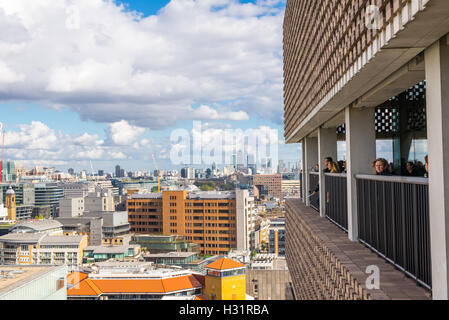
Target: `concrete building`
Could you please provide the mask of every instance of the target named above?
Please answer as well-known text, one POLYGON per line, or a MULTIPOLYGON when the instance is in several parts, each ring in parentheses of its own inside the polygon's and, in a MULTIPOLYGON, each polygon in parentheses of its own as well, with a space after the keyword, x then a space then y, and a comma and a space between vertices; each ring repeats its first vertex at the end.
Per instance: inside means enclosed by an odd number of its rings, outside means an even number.
POLYGON ((282 174, 275 174, 273 175, 254 175, 253 179, 254 193, 254 197, 260 199, 263 195, 267 198, 273 197, 281 200, 283 199, 282 188, 282 174))
POLYGON ((84 210, 90 212, 102 212, 113 211, 115 210, 114 197, 111 190, 107 189, 103 189, 99 188, 94 192, 90 192, 87 197, 84 198, 84 210))
POLYGON ((83 198, 87 196, 88 192, 88 184, 86 183, 79 182, 77 183, 63 183, 58 185, 63 189, 65 199, 74 198, 83 198))
POLYGON ((277 256, 285 257, 285 218, 279 218, 270 220, 269 235, 269 253, 274 254, 277 256))
POLYGON ((448 81, 449 55, 449 2, 444 0, 381 0, 373 2, 323 0, 307 2, 287 0, 284 24, 284 118, 286 143, 302 143, 303 183, 301 199, 286 200, 287 232, 286 255, 297 298, 304 299, 424 299, 431 295, 436 300, 449 298, 449 196, 448 190, 449 171, 445 161, 449 150, 449 129, 444 120, 449 117, 448 81), (346 174, 324 173, 324 157, 339 158, 337 144, 345 143, 346 174), (428 154, 427 177, 406 177, 407 162, 423 162, 428 154), (374 264, 380 267, 380 290, 366 288, 366 268, 374 264), (319 182, 318 210, 312 209, 309 194, 319 182), (342 279, 330 270, 338 267, 348 280, 342 279), (379 151, 378 145, 388 145, 388 155, 379 151), (349 257, 350 268, 341 263, 341 256, 349 257), (374 169, 373 160, 387 157, 391 165, 378 160, 374 169), (321 167, 318 173, 309 172, 317 163, 321 167), (413 146, 419 143, 423 146, 420 155, 413 146), (310 30, 314 30, 315 40, 309 38, 310 30), (318 260, 323 267, 313 267, 318 260), (405 278, 401 270, 414 280, 405 278), (390 171, 397 176, 388 176, 390 171))
POLYGON ((90 212, 85 212, 83 217, 95 217, 102 218, 103 221, 102 226, 103 239, 117 239, 125 235, 129 234, 130 230, 130 224, 128 221, 128 211, 92 211, 90 212))
MULTIPOLYGON (((127 202, 127 208, 132 232, 139 234, 157 233, 167 235, 184 235, 188 241, 201 245, 201 253, 207 255, 225 255, 230 249, 237 248, 237 217, 244 217, 244 205, 237 204, 236 192, 200 192, 174 191, 165 191, 158 194, 133 194, 127 202)), ((239 197, 239 201, 244 198, 239 197)))
POLYGON ((62 230, 64 235, 86 235, 88 238, 88 246, 98 246, 102 245, 103 241, 103 217, 83 217, 69 218, 58 218, 55 220, 62 225, 62 230))
POLYGON ((82 263, 83 251, 87 244, 87 236, 53 236, 43 233, 11 233, 0 237, 0 264, 11 265, 48 265, 52 264, 57 265, 67 265, 69 270, 73 270, 82 263))
POLYGON ((84 202, 84 198, 82 197, 72 197, 66 198, 66 197, 59 200, 59 217, 63 218, 67 218, 76 217, 82 216, 85 210, 84 202))
POLYGON ((59 266, 30 266, 0 265, 0 300, 67 300, 67 282, 66 278, 68 273, 67 266, 63 265, 59 266))

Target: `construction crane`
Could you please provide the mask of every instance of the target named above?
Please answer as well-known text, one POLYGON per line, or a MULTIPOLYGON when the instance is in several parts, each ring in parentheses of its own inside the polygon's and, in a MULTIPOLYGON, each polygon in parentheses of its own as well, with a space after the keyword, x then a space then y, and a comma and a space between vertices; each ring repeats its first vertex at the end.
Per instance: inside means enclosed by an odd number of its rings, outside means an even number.
POLYGON ((3 172, 3 158, 4 150, 5 132, 3 130, 3 123, 0 122, 0 132, 2 135, 2 148, 1 152, 0 167, 0 183, 2 182, 3 172))
POLYGON ((158 193, 160 193, 160 169, 159 171, 158 166, 155 158, 154 153, 152 155, 153 163, 156 169, 158 176, 158 193))

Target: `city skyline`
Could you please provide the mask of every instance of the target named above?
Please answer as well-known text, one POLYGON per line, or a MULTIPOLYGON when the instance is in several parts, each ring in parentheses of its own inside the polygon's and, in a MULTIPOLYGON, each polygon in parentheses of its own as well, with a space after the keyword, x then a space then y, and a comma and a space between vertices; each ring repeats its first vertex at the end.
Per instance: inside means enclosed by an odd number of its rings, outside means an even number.
POLYGON ((0 1, 0 16, 4 31, 0 34, 5 50, 0 53, 0 106, 4 112, 1 119, 6 133, 4 159, 22 161, 28 166, 42 165, 64 170, 71 167, 90 169, 92 161, 94 167, 107 170, 120 161, 132 169, 152 167, 152 153, 156 157, 159 166, 166 169, 179 168, 170 163, 170 134, 179 128, 194 133, 194 121, 202 121, 204 134, 211 137, 223 134, 225 130, 251 130, 260 134, 271 129, 279 131, 279 159, 300 159, 298 146, 286 145, 283 138, 282 93, 282 23, 286 1, 180 1, 79 1, 75 4, 70 1, 59 0, 59 6, 47 7, 43 1, 29 6, 23 1, 0 1), (58 48, 49 56, 44 49, 50 45, 58 48))

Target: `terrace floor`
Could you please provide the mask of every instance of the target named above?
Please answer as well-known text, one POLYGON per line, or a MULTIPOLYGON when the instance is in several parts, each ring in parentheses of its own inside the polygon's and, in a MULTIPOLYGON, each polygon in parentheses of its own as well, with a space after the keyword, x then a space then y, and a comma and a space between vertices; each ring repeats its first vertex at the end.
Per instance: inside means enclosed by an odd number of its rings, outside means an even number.
MULTIPOLYGON (((287 241, 289 241, 288 231, 296 232, 289 228, 300 226, 295 223, 300 223, 304 230, 308 230, 313 236, 318 238, 318 242, 321 247, 326 249, 334 259, 338 260, 341 266, 350 274, 350 278, 355 280, 369 296, 372 300, 426 300, 431 299, 431 295, 430 291, 417 285, 416 281, 408 277, 402 272, 359 242, 353 242, 349 240, 347 234, 335 225, 325 218, 321 218, 317 212, 306 206, 300 199, 289 199, 286 201, 287 217, 287 224, 291 222, 296 226, 288 226, 287 237, 287 241), (367 289, 365 283, 370 274, 365 273, 368 266, 374 265, 380 268, 380 290, 371 290, 367 289)), ((293 277, 291 262, 287 261, 293 277)), ((316 252, 323 250, 318 250, 311 248, 316 252)), ((298 255, 302 252, 294 252, 298 255)), ((301 237, 308 235, 298 235, 301 237)))

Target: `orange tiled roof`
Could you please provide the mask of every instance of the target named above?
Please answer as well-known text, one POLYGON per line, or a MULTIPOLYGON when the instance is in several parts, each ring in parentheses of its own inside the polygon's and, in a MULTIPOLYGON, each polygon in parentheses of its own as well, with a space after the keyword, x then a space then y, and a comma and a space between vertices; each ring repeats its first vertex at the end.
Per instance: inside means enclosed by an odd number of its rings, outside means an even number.
POLYGON ((205 266, 206 268, 218 270, 224 270, 238 268, 245 267, 245 265, 238 262, 234 260, 227 258, 223 258, 205 266))
POLYGON ((74 285, 75 285, 89 277, 88 276, 86 273, 80 272, 71 272, 67 277, 67 284, 74 285))
POLYGON ((196 279, 193 275, 189 275, 172 278, 162 279, 90 279, 86 279, 77 286, 73 287, 66 292, 70 296, 97 296, 103 293, 167 293, 190 289, 197 288, 201 288, 201 284, 196 279))

